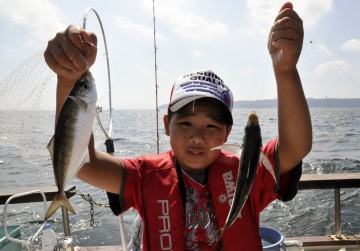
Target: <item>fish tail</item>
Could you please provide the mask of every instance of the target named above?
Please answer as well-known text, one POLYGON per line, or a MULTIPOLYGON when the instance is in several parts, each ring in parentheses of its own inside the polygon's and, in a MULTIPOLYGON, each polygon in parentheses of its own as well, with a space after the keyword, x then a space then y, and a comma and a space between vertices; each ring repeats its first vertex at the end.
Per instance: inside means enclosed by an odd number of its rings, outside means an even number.
POLYGON ((225 232, 228 228, 227 224, 226 226, 225 224, 224 227, 222 227, 219 231, 219 237, 221 238, 225 232))
POLYGON ((232 221, 227 221, 223 227, 219 230, 218 229, 219 233, 219 236, 222 237, 222 236, 227 229, 232 226, 237 218, 242 218, 242 216, 241 211, 240 211, 236 218, 232 221))
POLYGON ((74 214, 75 214, 75 211, 68 200, 64 192, 56 194, 46 214, 45 215, 45 220, 49 219, 57 210, 60 206, 65 207, 66 209, 74 214))

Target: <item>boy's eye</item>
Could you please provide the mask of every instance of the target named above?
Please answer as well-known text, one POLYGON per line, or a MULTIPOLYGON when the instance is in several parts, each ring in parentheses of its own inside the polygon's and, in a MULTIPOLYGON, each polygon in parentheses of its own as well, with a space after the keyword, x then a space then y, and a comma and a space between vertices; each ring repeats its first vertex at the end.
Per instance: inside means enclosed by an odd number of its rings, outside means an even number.
POLYGON ((211 124, 207 125, 207 128, 213 129, 213 128, 217 129, 215 128, 220 128, 220 126, 214 124, 211 124))
POLYGON ((181 125, 188 126, 192 126, 192 123, 190 122, 185 122, 187 121, 183 122, 178 123, 181 125))

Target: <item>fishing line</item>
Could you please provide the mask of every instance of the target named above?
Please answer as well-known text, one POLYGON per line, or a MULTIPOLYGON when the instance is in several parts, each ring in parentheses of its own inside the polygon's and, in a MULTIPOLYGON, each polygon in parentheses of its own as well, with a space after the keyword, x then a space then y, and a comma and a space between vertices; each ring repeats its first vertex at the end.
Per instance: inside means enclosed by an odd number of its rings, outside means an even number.
POLYGON ((313 42, 315 41, 311 40, 309 41, 310 45, 314 46, 319 50, 325 55, 326 55, 331 62, 332 63, 350 80, 356 87, 360 88, 360 84, 358 83, 348 74, 346 72, 337 62, 334 58, 332 58, 330 54, 320 46, 313 42))
MULTIPOLYGON (((103 26, 100 17, 94 8, 90 7, 85 11, 83 22, 83 28, 86 29, 87 17, 90 12, 93 12, 96 16, 101 29, 104 45, 107 65, 108 81, 109 104, 109 128, 108 132, 107 132, 102 124, 98 113, 98 109, 96 109, 96 115, 97 121, 102 131, 106 137, 106 141, 105 141, 107 152, 112 156, 114 152, 114 148, 113 141, 111 138, 112 128, 112 110, 111 87, 110 67, 109 60, 109 55, 107 47, 106 38, 103 26)), ((124 223, 122 214, 121 213, 118 217, 119 223, 120 235, 123 248, 124 251, 127 251, 127 244, 124 227, 124 223)))
MULTIPOLYGON (((353 79, 336 61, 332 56, 331 58, 331 54, 313 40, 312 37, 313 37, 310 31, 310 30, 304 22, 304 32, 309 38, 309 43, 303 44, 303 46, 309 45, 312 47, 316 46, 315 47, 330 60, 330 62, 336 66, 356 87, 360 88, 360 84, 353 79)), ((306 16, 304 16, 303 20, 307 19, 306 18, 306 16)))

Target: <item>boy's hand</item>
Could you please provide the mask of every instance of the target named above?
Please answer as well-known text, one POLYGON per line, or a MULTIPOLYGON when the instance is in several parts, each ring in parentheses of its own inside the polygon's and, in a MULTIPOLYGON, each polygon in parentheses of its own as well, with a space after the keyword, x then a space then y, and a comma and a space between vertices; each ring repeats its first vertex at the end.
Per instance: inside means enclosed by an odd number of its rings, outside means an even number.
POLYGON ((270 31, 268 42, 268 49, 273 61, 274 70, 279 72, 284 71, 290 70, 295 68, 301 52, 303 43, 304 32, 303 27, 303 23, 301 19, 298 15, 293 9, 293 5, 288 2, 283 5, 280 10, 270 31))
POLYGON ((75 83, 85 71, 89 69, 91 65, 95 62, 97 50, 96 46, 97 42, 97 38, 95 34, 86 31, 75 25, 70 25, 66 30, 58 33, 56 35, 53 39, 48 42, 48 45, 44 53, 45 60, 48 65, 58 76, 58 78, 66 82, 75 83))

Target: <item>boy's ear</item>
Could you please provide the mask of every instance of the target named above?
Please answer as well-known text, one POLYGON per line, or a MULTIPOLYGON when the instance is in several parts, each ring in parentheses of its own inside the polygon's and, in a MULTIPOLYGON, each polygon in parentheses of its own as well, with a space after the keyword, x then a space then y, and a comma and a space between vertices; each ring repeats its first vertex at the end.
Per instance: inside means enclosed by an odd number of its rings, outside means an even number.
POLYGON ((169 123, 169 119, 168 115, 164 115, 163 120, 165 130, 165 134, 168 136, 170 136, 169 123))
POLYGON ((229 135, 231 131, 232 127, 233 126, 227 125, 226 132, 226 136, 224 144, 225 142, 226 144, 229 135))

